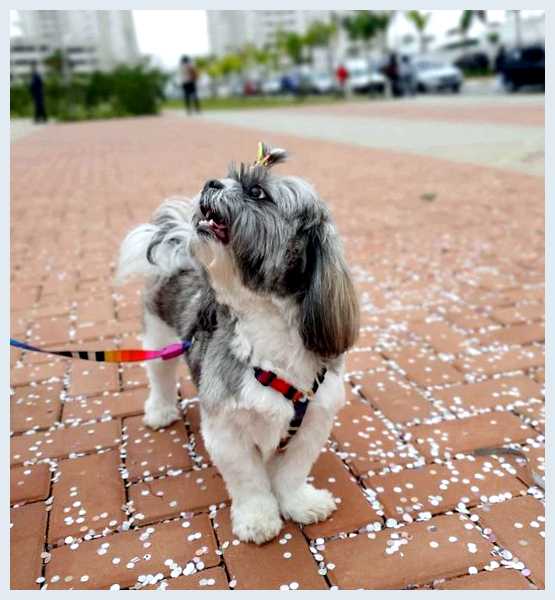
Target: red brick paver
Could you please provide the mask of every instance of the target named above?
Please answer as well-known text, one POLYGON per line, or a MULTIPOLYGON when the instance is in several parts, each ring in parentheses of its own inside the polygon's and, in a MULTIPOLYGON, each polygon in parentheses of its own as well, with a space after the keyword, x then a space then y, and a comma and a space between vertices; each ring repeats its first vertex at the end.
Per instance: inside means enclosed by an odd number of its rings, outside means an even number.
MULTIPOLYGON (((179 389, 184 418, 162 431, 152 432, 142 424, 143 403, 148 393, 143 366, 98 365, 17 351, 11 351, 11 587, 34 589, 311 589, 346 588, 523 589, 543 586, 543 495, 522 460, 513 456, 473 457, 474 449, 508 444, 522 450, 537 475, 545 472, 543 179, 537 177, 407 154, 259 132, 198 120, 167 117, 53 125, 11 146, 11 335, 47 346, 95 349, 141 345, 141 284, 134 281, 116 289, 113 278, 118 245, 129 228, 148 219, 165 196, 197 193, 207 178, 223 174, 230 159, 249 160, 259 138, 289 149, 294 157, 286 170, 310 179, 328 202, 342 235, 361 304, 361 336, 347 358, 347 405, 336 417, 330 442, 313 469, 310 481, 333 492, 339 508, 326 522, 303 527, 286 522, 277 539, 260 547, 236 541, 230 529, 228 494, 200 436, 197 394, 182 366, 179 389)), ((346 115, 347 108, 363 115, 535 125, 543 119, 543 111, 467 107, 362 105, 328 109, 346 115)))

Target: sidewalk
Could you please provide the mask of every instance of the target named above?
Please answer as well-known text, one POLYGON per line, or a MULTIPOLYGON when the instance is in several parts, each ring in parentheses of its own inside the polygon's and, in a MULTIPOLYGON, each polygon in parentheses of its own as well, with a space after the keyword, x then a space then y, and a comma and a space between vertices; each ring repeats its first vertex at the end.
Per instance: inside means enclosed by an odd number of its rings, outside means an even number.
POLYGON ((180 380, 183 420, 161 432, 151 432, 140 422, 147 380, 142 366, 97 365, 11 351, 11 589, 358 589, 524 589, 544 587, 544 509, 542 489, 534 485, 522 460, 514 457, 475 457, 473 449, 510 444, 525 451, 536 474, 544 471, 544 205, 542 177, 393 150, 302 137, 303 132, 267 133, 204 119, 167 117, 50 125, 39 134, 21 138, 12 144, 12 336, 41 346, 97 349, 140 344, 140 284, 114 288, 112 280, 119 241, 132 226, 147 219, 165 196, 196 193, 207 178, 224 175, 230 160, 253 160, 259 138, 288 149, 293 158, 281 169, 312 180, 329 204, 342 233, 362 304, 362 330, 355 350, 348 355, 347 405, 337 418, 329 443, 313 469, 314 484, 333 490, 340 507, 328 521, 303 528, 288 522, 277 539, 261 547, 235 541, 230 527, 229 500, 221 477, 211 464, 199 433, 198 398, 183 366, 180 380))

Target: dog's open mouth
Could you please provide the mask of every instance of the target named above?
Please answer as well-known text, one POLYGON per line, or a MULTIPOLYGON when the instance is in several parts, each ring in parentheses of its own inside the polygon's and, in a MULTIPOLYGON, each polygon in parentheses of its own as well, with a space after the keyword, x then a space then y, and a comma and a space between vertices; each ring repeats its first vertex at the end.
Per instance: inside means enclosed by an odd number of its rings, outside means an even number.
POLYGON ((218 240, 224 244, 229 243, 229 229, 220 215, 211 209, 205 206, 201 206, 201 211, 204 218, 199 221, 198 228, 201 231, 208 232, 214 235, 218 240))

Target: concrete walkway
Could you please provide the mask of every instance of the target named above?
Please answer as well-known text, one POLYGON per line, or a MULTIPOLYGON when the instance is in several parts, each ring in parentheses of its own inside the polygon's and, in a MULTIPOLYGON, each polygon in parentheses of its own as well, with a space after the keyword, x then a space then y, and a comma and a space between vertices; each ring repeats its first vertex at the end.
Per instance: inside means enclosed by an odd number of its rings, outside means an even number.
MULTIPOLYGON (((387 115, 380 114, 384 106, 382 102, 375 103, 377 115, 361 114, 361 102, 353 103, 353 111, 347 105, 328 107, 324 106, 287 109, 212 111, 203 114, 204 119, 230 125, 274 133, 291 134, 307 138, 347 143, 375 149, 387 149, 454 161, 502 168, 540 176, 544 174, 544 126, 531 126, 512 123, 485 123, 479 121, 480 113, 498 104, 516 111, 533 109, 543 101, 541 96, 517 96, 496 98, 454 97, 447 96, 441 99, 422 97, 387 105, 387 115), (454 120, 447 120, 442 113, 436 119, 429 109, 440 104, 453 110, 455 117, 458 110, 475 111, 478 122, 458 123, 454 120), (415 117, 410 119, 405 118, 407 105, 415 117), (422 111, 422 118, 418 118, 418 110, 422 111)), ((369 113, 372 106, 367 104, 369 113)))

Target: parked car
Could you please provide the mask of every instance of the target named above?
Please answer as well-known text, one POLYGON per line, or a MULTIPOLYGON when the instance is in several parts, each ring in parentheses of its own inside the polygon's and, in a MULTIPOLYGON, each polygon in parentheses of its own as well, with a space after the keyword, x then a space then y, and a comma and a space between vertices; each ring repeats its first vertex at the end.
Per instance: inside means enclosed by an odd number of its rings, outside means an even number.
POLYGON ((486 53, 480 52, 475 52, 471 53, 467 53, 455 61, 455 66, 464 71, 471 72, 483 72, 488 70, 490 66, 490 61, 486 53))
POLYGON ((504 86, 509 91, 515 91, 524 86, 529 85, 545 85, 545 51, 543 47, 538 45, 531 45, 519 49, 517 48, 507 51, 501 68, 504 86))
POLYGON ((459 92, 463 84, 463 74, 459 68, 451 64, 434 60, 422 59, 413 60, 417 90, 421 92, 425 92, 449 90, 455 93, 459 92))
POLYGON ((384 94, 386 89, 386 78, 376 67, 370 64, 365 59, 354 61, 349 61, 346 66, 349 76, 347 82, 351 90, 356 93, 379 93, 384 94))
POLYGON ((276 95, 282 93, 282 85, 280 77, 272 77, 262 82, 261 86, 261 90, 263 94, 268 95, 276 95))
POLYGON ((328 73, 324 72, 316 72, 311 75, 311 92, 317 94, 328 94, 332 93, 337 90, 337 85, 335 80, 333 76, 328 73))

